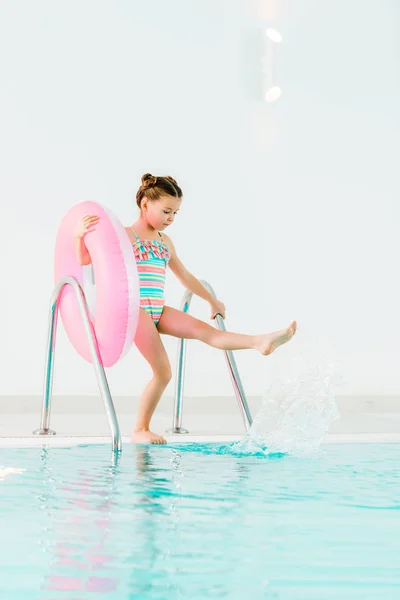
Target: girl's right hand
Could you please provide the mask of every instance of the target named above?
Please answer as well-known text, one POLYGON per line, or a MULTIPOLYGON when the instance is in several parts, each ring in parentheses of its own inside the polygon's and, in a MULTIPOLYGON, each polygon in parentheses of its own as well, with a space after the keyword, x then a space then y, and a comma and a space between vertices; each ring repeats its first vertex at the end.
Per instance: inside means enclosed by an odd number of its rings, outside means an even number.
POLYGON ((75 230, 75 238, 83 238, 85 234, 95 229, 95 225, 99 222, 100 217, 93 215, 86 215, 79 220, 75 230))

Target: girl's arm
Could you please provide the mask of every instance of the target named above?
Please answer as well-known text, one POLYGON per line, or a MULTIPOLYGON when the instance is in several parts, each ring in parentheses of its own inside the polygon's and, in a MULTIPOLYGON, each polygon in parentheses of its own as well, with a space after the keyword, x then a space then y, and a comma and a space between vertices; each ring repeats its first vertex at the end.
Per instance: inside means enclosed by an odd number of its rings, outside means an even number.
POLYGON ((74 237, 75 249, 78 262, 81 266, 85 266, 91 264, 92 260, 84 241, 85 234, 95 229, 95 225, 99 222, 99 217, 95 215, 87 215, 78 221, 75 231, 74 237))
POLYGON ((74 242, 75 244, 75 249, 78 262, 82 266, 89 265, 92 261, 89 253, 85 244, 83 237, 75 236, 74 242))
POLYGON ((196 277, 189 272, 178 257, 174 246, 170 238, 164 234, 163 235, 167 241, 171 256, 169 263, 169 267, 176 276, 183 286, 196 295, 209 302, 212 310, 211 319, 217 314, 219 314, 225 319, 225 308, 224 304, 214 297, 203 285, 196 277))

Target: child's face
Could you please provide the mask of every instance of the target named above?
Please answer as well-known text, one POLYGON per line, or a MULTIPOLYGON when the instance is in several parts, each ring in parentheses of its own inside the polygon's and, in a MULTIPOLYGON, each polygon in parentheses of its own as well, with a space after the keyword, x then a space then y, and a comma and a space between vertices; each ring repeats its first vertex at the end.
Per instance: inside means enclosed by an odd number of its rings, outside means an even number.
POLYGON ((180 207, 183 198, 179 198, 168 196, 163 196, 157 201, 147 203, 147 219, 156 230, 164 230, 173 223, 176 214, 180 207))

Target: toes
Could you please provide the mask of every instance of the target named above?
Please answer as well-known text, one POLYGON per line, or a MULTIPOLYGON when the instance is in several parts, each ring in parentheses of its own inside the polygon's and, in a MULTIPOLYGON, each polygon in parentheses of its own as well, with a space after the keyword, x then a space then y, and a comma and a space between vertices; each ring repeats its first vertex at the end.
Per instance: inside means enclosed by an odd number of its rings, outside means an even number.
POLYGON ((167 443, 166 439, 161 436, 157 437, 152 437, 149 439, 148 440, 149 443, 155 445, 162 445, 167 444, 167 443))

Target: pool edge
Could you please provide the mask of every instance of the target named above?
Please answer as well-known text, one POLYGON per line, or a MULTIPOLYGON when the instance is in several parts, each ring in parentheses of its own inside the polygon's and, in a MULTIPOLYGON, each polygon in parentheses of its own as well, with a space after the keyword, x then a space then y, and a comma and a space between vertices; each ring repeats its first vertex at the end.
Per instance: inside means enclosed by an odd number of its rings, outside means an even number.
MULTIPOLYGON (((12 437, 4 437, 0 438, 0 447, 69 447, 78 445, 99 444, 110 444, 111 440, 109 436, 16 436, 12 437)), ((328 434, 322 443, 324 444, 333 443, 392 443, 400 442, 400 432, 396 433, 362 433, 328 434)), ((245 435, 235 434, 207 435, 204 434, 200 435, 166 435, 167 443, 228 443, 240 441, 245 435)), ((129 436, 121 436, 122 445, 133 445, 129 436)))

